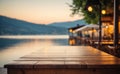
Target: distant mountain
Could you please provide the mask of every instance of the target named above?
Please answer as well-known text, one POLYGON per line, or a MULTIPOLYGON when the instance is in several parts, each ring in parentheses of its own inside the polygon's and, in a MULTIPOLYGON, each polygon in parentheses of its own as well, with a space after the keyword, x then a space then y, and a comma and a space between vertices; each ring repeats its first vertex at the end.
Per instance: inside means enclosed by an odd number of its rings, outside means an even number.
POLYGON ((66 22, 62 22, 47 24, 52 26, 59 27, 68 28, 77 26, 77 24, 82 25, 86 25, 87 23, 83 20, 78 20, 74 21, 66 22))
POLYGON ((35 35, 35 34, 39 35, 37 34, 41 35, 42 33, 42 35, 49 34, 55 34, 53 35, 60 34, 67 34, 67 29, 65 28, 58 27, 46 25, 41 24, 37 24, 31 23, 24 21, 16 19, 15 19, 8 17, 4 16, 0 16, 0 35, 35 35))

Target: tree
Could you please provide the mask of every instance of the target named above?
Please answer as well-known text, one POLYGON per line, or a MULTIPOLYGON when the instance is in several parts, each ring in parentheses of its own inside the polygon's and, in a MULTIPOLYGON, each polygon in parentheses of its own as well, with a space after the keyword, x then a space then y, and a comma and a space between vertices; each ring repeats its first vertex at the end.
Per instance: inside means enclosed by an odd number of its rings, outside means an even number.
MULTIPOLYGON (((71 4, 70 6, 72 11, 72 15, 78 14, 76 15, 82 15, 80 13, 82 12, 83 17, 84 15, 84 19, 87 23, 92 24, 97 24, 99 19, 99 18, 98 14, 99 16, 98 8, 100 7, 93 5, 92 8, 93 6, 93 10, 94 11, 90 12, 86 10, 86 4, 87 0, 73 0, 72 6, 71 4)), ((114 14, 113 13, 111 10, 113 10, 113 0, 100 0, 101 6, 102 4, 102 9, 106 9, 104 10, 108 11, 106 15, 114 14)), ((105 15, 101 15, 104 16, 105 16, 105 15)))

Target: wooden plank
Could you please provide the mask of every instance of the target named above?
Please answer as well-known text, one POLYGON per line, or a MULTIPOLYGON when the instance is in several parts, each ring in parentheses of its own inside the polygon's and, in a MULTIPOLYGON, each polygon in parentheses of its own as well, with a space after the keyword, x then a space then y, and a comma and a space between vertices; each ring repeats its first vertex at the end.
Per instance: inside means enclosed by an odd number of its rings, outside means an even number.
POLYGON ((105 53, 106 52, 101 51, 89 46, 52 46, 52 47, 40 49, 39 51, 31 53, 32 54, 26 55, 16 60, 15 59, 13 63, 7 64, 6 63, 5 68, 8 68, 8 74, 57 74, 55 73, 62 74, 95 74, 103 74, 110 73, 108 74, 120 73, 120 58, 118 58, 109 54, 105 53))
POLYGON ((118 69, 109 69, 111 68, 107 69, 41 69, 37 68, 39 69, 23 69, 25 70, 21 69, 9 69, 9 73, 7 74, 120 74, 120 70, 118 69))

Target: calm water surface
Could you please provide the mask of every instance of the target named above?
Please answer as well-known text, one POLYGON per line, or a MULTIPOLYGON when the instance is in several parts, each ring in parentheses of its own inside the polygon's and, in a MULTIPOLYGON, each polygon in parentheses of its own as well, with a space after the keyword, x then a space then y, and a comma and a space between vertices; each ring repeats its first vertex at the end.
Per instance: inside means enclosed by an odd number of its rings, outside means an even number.
POLYGON ((62 36, 58 37, 60 36, 53 37, 51 36, 47 36, 43 37, 45 36, 41 36, 37 37, 33 36, 32 35, 33 39, 32 38, 28 36, 24 38, 25 37, 20 37, 21 36, 17 37, 10 37, 0 38, 0 67, 3 67, 3 65, 8 63, 12 61, 13 60, 19 59, 18 58, 28 54, 37 50, 41 49, 45 47, 54 46, 67 46, 68 44, 68 39, 69 38, 65 37, 62 38, 62 36))

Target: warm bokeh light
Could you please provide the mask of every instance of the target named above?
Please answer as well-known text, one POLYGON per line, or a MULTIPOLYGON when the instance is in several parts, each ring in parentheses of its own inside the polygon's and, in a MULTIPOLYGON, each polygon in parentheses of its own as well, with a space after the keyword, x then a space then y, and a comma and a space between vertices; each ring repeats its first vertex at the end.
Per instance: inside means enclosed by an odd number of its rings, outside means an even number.
POLYGON ((76 31, 71 32, 74 33, 76 33, 76 31))
POLYGON ((72 33, 74 31, 71 29, 68 31, 72 33))
POLYGON ((114 26, 112 25, 106 25, 105 28, 103 28, 104 35, 109 36, 111 36, 113 34, 114 30, 114 26))
POLYGON ((105 27, 108 28, 108 26, 105 27))
POLYGON ((104 16, 106 14, 106 10, 102 10, 101 12, 104 16))
POLYGON ((95 28, 93 31, 94 32, 96 32, 95 28))
POLYGON ((74 39, 70 39, 69 42, 70 45, 74 45, 75 44, 75 40, 74 39))
POLYGON ((92 12, 93 10, 92 6, 89 6, 88 9, 89 12, 92 12))

